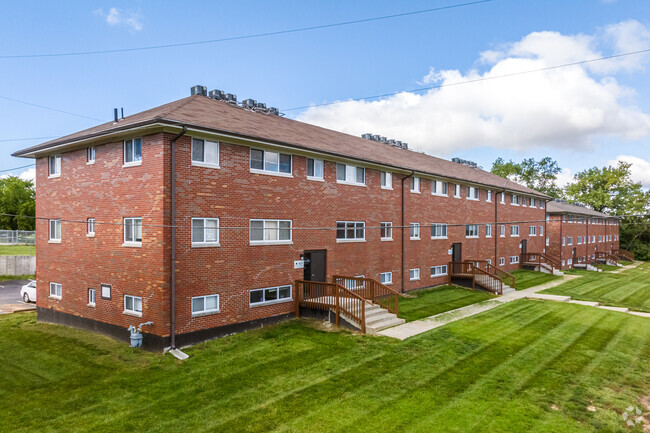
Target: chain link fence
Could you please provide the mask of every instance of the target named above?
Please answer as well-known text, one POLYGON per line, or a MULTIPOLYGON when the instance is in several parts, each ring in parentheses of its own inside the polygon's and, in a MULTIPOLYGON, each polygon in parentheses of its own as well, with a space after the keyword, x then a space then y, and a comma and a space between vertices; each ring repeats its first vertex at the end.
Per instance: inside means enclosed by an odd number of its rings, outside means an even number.
POLYGON ((35 231, 9 230, 0 230, 0 245, 35 245, 35 231))

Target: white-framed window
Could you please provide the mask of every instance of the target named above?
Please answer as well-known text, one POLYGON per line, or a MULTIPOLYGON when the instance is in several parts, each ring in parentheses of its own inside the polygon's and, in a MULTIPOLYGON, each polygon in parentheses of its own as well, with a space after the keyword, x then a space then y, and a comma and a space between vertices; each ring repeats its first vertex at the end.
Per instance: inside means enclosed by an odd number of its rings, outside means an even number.
POLYGON ((124 244, 131 245, 141 245, 142 241, 142 218, 138 217, 129 217, 124 219, 124 244))
POLYGON ((219 294, 214 294, 212 295, 208 295, 202 296, 192 297, 191 302, 191 311, 193 316, 197 315, 201 315, 220 312, 219 303, 219 294))
POLYGON ((252 148, 250 150, 250 171, 256 173, 284 175, 285 176, 290 176, 292 172, 292 156, 293 155, 258 149, 252 148))
POLYGON ((565 242, 566 239, 564 238, 566 237, 562 237, 562 246, 565 246, 566 243, 565 242))
POLYGON ((137 165, 141 164, 142 158, 142 138, 138 138, 134 139, 124 140, 124 165, 137 165))
POLYGON ((101 298, 107 300, 111 300, 112 298, 112 286, 108 284, 101 284, 100 287, 100 294, 101 298))
POLYGON ((60 242, 61 240, 61 220, 59 219, 50 219, 49 222, 49 241, 52 242, 60 242))
POLYGON ((506 227, 505 225, 501 225, 499 226, 500 232, 500 237, 505 237, 506 235, 506 227))
POLYGON ((573 259, 567 259, 567 264, 568 266, 572 266, 573 262, 573 259))
POLYGON ((88 218, 87 221, 87 234, 90 238, 91 237, 95 235, 95 218, 88 218))
POLYGON ((446 224, 435 223, 431 225, 431 238, 434 239, 446 239, 447 237, 447 224, 446 224))
POLYGON ((565 260, 562 260, 562 266, 564 267, 566 265, 565 260))
POLYGON ((410 281, 419 280, 420 278, 420 269, 418 268, 413 268, 415 269, 410 269, 409 273, 410 277, 410 281))
POLYGON ((527 207, 528 200, 527 197, 521 197, 520 203, 522 205, 520 206, 527 207))
POLYGON ((490 224, 486 224, 486 237, 492 237, 492 225, 490 224))
POLYGON ((89 288, 88 291, 88 305, 91 306, 95 306, 96 302, 96 290, 91 288, 89 288))
POLYGON ((380 282, 385 285, 391 285, 392 283, 392 272, 383 272, 385 273, 380 273, 380 282))
POLYGON ((365 222, 355 221, 337 221, 337 242, 354 241, 365 241, 365 222))
POLYGON ((492 200, 492 190, 487 190, 486 195, 486 200, 487 202, 491 202, 492 200))
POLYGON ((307 158, 307 178, 310 180, 324 180, 324 161, 319 159, 307 158))
POLYGON ((206 246, 208 245, 219 246, 219 218, 192 218, 191 222, 192 226, 191 238, 192 246, 206 246))
POLYGON ((87 164, 91 164, 95 163, 95 147, 88 147, 87 150, 87 164))
POLYGON ((290 301, 292 297, 291 290, 291 285, 284 285, 286 286, 281 286, 258 289, 250 290, 249 295, 249 302, 250 306, 264 305, 290 301))
POLYGON ((466 237, 469 238, 477 238, 479 235, 479 225, 477 224, 468 224, 470 225, 466 225, 466 237))
POLYGON ((381 177, 381 188, 384 189, 393 189, 392 186, 392 173, 388 172, 384 172, 382 171, 380 175, 381 177))
POLYGON ((529 236, 535 236, 537 235, 536 230, 537 229, 536 226, 529 226, 529 236))
POLYGON ((420 238, 420 224, 418 223, 410 223, 410 239, 413 240, 419 240, 420 238))
POLYGON ((418 177, 411 177, 410 182, 410 191, 413 193, 420 193, 420 187, 421 179, 418 177))
POLYGON ((514 205, 519 205, 519 196, 516 194, 511 194, 511 204, 514 205))
POLYGON ((365 168, 346 164, 337 163, 336 168, 337 179, 337 183, 347 184, 354 185, 365 185, 365 168))
POLYGON ((479 200, 479 188, 468 186, 467 189, 467 194, 466 198, 469 200, 479 200))
POLYGON ((431 191, 432 195, 447 196, 448 196, 448 182, 436 180, 432 180, 431 183, 431 191))
POLYGON ((536 199, 531 197, 530 199, 529 197, 529 206, 532 207, 536 207, 536 199))
POLYGON ((53 282, 49 283, 50 292, 49 290, 50 297, 58 299, 62 299, 62 284, 53 282))
POLYGON ((48 157, 49 173, 49 177, 59 177, 61 174, 61 155, 52 155, 48 157))
POLYGON ((599 235, 598 238, 598 242, 602 242, 603 240, 602 239, 602 235, 599 235))
POLYGON ((577 245, 581 245, 582 243, 582 238, 583 237, 579 236, 577 238, 577 245))
POLYGON ((504 257, 500 257, 499 260, 499 264, 500 266, 504 266, 505 264, 505 259, 504 257))
POLYGON ((500 195, 500 202, 501 204, 505 204, 506 201, 505 196, 506 196, 505 192, 501 192, 500 195))
POLYGON ((210 141, 196 138, 192 138, 191 145, 191 159, 192 165, 202 166, 203 165, 218 168, 220 163, 219 146, 219 142, 210 141))
POLYGON ((512 225, 510 226, 511 236, 514 237, 518 237, 519 235, 519 226, 517 225, 512 225))
POLYGON ((440 265, 438 266, 432 266, 430 269, 430 274, 431 278, 447 275, 447 265, 440 265))
POLYGON ((388 240, 392 240, 392 222, 381 222, 380 225, 381 236, 381 240, 387 241, 388 240))
POLYGON ((486 261, 489 265, 490 264, 492 263, 491 260, 491 259, 486 259, 486 261))
POLYGON ((292 220, 250 219, 250 245, 265 244, 288 244, 292 243, 292 220))
POLYGON ((571 237, 567 237, 567 245, 573 245, 573 238, 571 237))
POLYGON ((540 225, 539 228, 539 235, 542 236, 544 235, 544 226, 540 225))
POLYGON ((514 264, 519 263, 519 256, 517 255, 510 257, 510 264, 514 264))
POLYGON ((129 314, 137 315, 138 316, 142 316, 142 298, 140 297, 129 295, 124 295, 124 313, 129 314))
POLYGON ((461 185, 459 184, 454 184, 454 197, 456 198, 460 198, 461 196, 461 185))

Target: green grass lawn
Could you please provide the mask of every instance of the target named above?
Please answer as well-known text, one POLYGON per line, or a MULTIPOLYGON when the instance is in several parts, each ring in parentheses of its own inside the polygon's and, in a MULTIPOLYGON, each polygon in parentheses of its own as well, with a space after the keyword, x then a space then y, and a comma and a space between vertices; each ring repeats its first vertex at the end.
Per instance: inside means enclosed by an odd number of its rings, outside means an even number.
POLYGON ((404 318, 407 322, 420 319, 475 303, 494 298, 490 293, 462 288, 455 286, 441 286, 436 288, 408 292, 408 295, 416 296, 413 298, 400 298, 399 303, 399 317, 404 318))
POLYGON ((580 277, 555 287, 542 291, 545 293, 571 296, 575 300, 597 301, 604 305, 626 307, 638 311, 650 312, 650 262, 646 262, 636 268, 626 270, 620 273, 600 272, 592 272, 581 270, 572 270, 572 274, 580 275, 580 277))
POLYGON ((0 333, 3 345, 0 355, 0 432, 193 432, 302 432, 404 431, 425 432, 560 432, 635 431, 625 428, 621 415, 627 406, 637 405, 650 388, 650 319, 571 304, 519 300, 404 341, 340 332, 326 332, 306 321, 294 320, 187 348, 190 358, 183 363, 169 356, 137 351, 96 334, 36 322, 33 313, 0 316, 0 333))
POLYGON ((35 255, 35 245, 0 245, 0 255, 31 255, 31 256, 35 255))
POLYGON ((560 278, 562 278, 558 276, 530 270, 519 269, 509 272, 515 276, 515 285, 517 290, 521 290, 546 283, 560 278))

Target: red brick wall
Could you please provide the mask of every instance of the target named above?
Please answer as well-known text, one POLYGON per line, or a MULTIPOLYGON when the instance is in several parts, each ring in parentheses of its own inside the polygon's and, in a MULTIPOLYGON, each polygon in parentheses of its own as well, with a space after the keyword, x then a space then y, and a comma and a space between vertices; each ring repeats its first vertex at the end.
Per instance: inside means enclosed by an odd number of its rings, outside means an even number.
MULTIPOLYGON (((602 224, 598 224, 586 217, 582 222, 575 221, 571 222, 562 220, 562 215, 554 214, 549 216, 548 224, 550 240, 548 251, 561 261, 565 260, 565 265, 563 269, 571 268, 566 264, 566 260, 573 258, 573 253, 574 247, 576 252, 575 257, 585 261, 587 256, 592 256, 596 251, 605 252, 611 252, 619 248, 619 243, 618 239, 619 231, 619 225, 615 219, 605 219, 602 224), (568 245, 568 237, 572 237, 572 245, 568 245), (582 237, 582 243, 578 245, 578 236, 582 237), (566 244, 562 247, 562 240, 563 236, 566 244), (607 237, 611 235, 612 240, 608 242, 607 237), (591 242, 592 236, 595 236, 595 242, 591 242), (599 242, 599 235, 603 240, 599 242), (587 241, 584 240, 588 237, 587 241)), ((578 262, 574 259, 573 264, 578 262)))
MULTIPOLYGON (((220 169, 191 166, 189 135, 177 140, 177 334, 293 312, 293 302, 250 308, 248 290, 288 284, 303 277, 303 269, 293 269, 293 263, 306 250, 327 249, 327 274, 359 275, 379 279, 380 272, 393 272, 393 288, 401 289, 401 176, 393 175, 393 190, 380 189, 380 171, 366 169, 366 186, 337 185, 335 162, 325 161, 324 182, 306 180, 306 157, 293 156, 293 178, 249 173, 249 147, 222 142, 220 146, 220 169), (248 226, 250 218, 293 220, 292 245, 250 246, 248 226), (381 221, 393 222, 393 241, 381 242, 379 228, 366 229, 366 242, 337 244, 335 226, 337 220, 364 221, 367 227, 379 227, 381 221), (220 217, 220 247, 191 248, 191 217, 220 217), (192 318, 191 297, 219 293, 221 313, 192 318), (308 227, 325 227, 329 230, 299 230, 308 227)), ((86 165, 86 149, 63 154, 61 178, 47 179, 47 158, 37 160, 37 216, 83 220, 93 216, 97 221, 95 238, 86 238, 86 224, 63 223, 62 244, 47 243, 47 221, 39 220, 37 227, 37 252, 38 306, 122 326, 153 320, 152 334, 169 336, 169 230, 170 218, 169 174, 170 160, 169 148, 172 135, 158 134, 144 137, 142 166, 123 168, 122 141, 97 147, 95 165, 86 165), (123 248, 122 217, 143 216, 143 248, 123 248), (143 296, 143 318, 123 314, 123 294, 143 296), (63 283, 63 299, 59 301, 48 298, 49 281, 63 283), (113 284, 113 298, 109 301, 100 299, 100 283, 113 284), (87 307, 87 288, 97 289, 97 307, 87 307)), ((411 193, 408 179, 405 183, 406 226, 415 221, 421 224, 420 240, 410 240, 409 229, 405 228, 405 290, 446 283, 447 277, 430 278, 430 266, 447 264, 451 259, 447 251, 454 242, 462 243, 463 259, 491 259, 494 265, 504 256, 507 270, 519 268, 519 264, 510 265, 510 257, 520 255, 520 241, 527 239, 529 253, 543 250, 545 241, 539 227, 544 225, 544 209, 510 205, 510 194, 502 205, 495 190, 491 202, 486 201, 486 190, 481 188, 479 201, 466 200, 466 187, 461 188, 461 199, 454 198, 451 182, 448 197, 431 196, 430 181, 422 178, 420 194, 411 193), (499 226, 493 226, 491 238, 486 237, 485 224, 494 222, 496 206, 499 222, 519 222, 520 236, 511 238, 508 223, 505 237, 499 237, 499 226), (448 223, 448 239, 430 239, 430 223, 448 223), (479 239, 466 239, 464 223, 480 224, 479 239), (420 281, 408 281, 410 268, 420 268, 420 281), (537 226, 537 236, 529 236, 529 225, 537 226), (499 251, 495 257, 495 239, 499 251)))

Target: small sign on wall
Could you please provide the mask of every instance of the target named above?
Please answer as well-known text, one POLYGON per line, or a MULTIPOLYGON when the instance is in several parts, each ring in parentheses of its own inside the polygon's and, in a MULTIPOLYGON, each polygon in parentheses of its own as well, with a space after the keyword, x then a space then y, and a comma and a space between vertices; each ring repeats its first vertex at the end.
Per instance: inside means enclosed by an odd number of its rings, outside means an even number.
POLYGON ((304 268, 304 264, 305 264, 304 260, 298 260, 294 261, 294 269, 297 269, 304 268))
POLYGON ((453 253, 453 249, 449 249, 448 251, 448 255, 452 255, 453 253))

